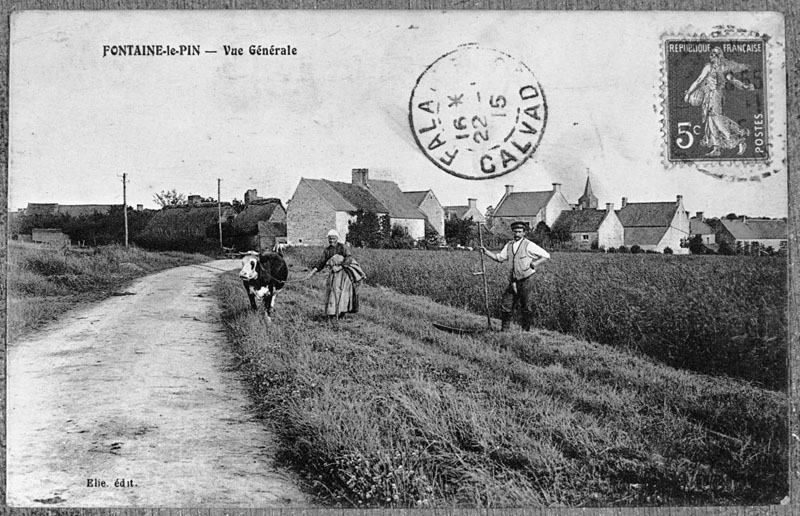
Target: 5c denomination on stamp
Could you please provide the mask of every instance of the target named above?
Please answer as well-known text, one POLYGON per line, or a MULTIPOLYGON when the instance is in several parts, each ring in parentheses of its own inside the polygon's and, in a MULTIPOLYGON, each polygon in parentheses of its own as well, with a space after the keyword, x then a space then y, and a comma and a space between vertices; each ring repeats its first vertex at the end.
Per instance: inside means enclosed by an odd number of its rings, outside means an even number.
POLYGON ((690 38, 664 40, 666 82, 667 86, 666 127, 668 160, 672 162, 712 162, 716 161, 737 162, 753 162, 764 161, 770 158, 768 111, 765 40, 758 38, 736 39, 690 38))
POLYGON ((504 175, 520 167, 536 150, 544 133, 547 117, 547 106, 542 88, 531 70, 522 62, 502 52, 471 44, 463 46, 437 59, 420 75, 412 92, 409 104, 409 120, 414 137, 421 150, 437 167, 455 176, 466 179, 485 179, 504 175))

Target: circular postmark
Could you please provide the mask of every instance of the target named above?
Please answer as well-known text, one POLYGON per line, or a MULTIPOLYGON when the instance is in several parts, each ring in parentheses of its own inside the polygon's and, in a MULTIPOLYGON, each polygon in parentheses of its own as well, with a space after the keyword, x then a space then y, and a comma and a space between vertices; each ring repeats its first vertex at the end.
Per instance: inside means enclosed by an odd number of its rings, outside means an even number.
POLYGON ((534 74, 524 63, 502 52, 470 44, 461 47, 437 59, 420 75, 412 92, 409 103, 409 120, 414 137, 421 150, 436 166, 455 176, 466 179, 488 179, 506 174, 520 167, 536 150, 544 133, 547 117, 547 107, 544 93, 534 74))

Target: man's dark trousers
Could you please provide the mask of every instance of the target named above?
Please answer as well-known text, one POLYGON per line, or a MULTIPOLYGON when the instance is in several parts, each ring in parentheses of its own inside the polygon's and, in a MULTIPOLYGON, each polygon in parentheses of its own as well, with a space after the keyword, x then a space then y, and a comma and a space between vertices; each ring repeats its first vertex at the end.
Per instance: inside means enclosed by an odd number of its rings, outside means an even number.
POLYGON ((510 282, 507 288, 502 295, 500 311, 503 325, 503 329, 508 329, 512 314, 515 301, 519 303, 521 318, 521 325, 524 331, 530 331, 531 322, 533 295, 533 281, 532 276, 520 280, 516 280, 516 293, 514 290, 514 282, 510 282))

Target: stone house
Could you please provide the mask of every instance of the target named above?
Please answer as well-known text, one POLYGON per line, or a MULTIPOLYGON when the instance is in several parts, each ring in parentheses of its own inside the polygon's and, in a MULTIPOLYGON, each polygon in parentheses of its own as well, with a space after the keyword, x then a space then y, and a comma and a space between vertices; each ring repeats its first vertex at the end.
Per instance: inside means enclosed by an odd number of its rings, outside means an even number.
POLYGON ((486 223, 486 217, 478 209, 476 205, 477 199, 469 197, 467 205, 457 205, 444 207, 446 220, 465 220, 471 217, 474 222, 479 223, 486 223))
POLYGON ((615 248, 624 244, 624 229, 612 203, 607 203, 605 210, 586 208, 581 207, 575 210, 563 211, 553 226, 563 226, 568 228, 573 242, 581 249, 590 249, 594 246, 603 249, 615 248))
POLYGON ((513 192, 513 185, 506 185, 506 190, 490 218, 491 229, 495 233, 506 232, 511 233, 510 224, 517 220, 526 222, 532 231, 542 221, 551 228, 561 213, 573 209, 562 193, 560 183, 552 183, 552 190, 546 191, 524 192, 513 192))
POLYGON ((346 241, 350 221, 355 221, 357 211, 370 212, 380 216, 389 215, 393 225, 405 228, 411 237, 417 240, 424 239, 426 217, 403 193, 397 184, 391 181, 370 179, 368 169, 352 169, 352 183, 337 182, 324 179, 314 179, 302 178, 287 206, 287 240, 290 245, 327 245, 326 236, 329 230, 335 228, 339 233, 342 241, 346 241))
POLYGON ((775 251, 786 250, 788 237, 787 221, 780 219, 761 219, 742 217, 734 220, 721 219, 714 224, 716 232, 716 244, 726 243, 733 249, 737 249, 746 254, 751 254, 752 249, 761 250, 771 248, 775 251))
POLYGON ((444 232, 445 210, 436 197, 432 190, 427 190, 423 191, 417 191, 403 192, 408 201, 419 209, 418 210, 424 214, 430 227, 440 236, 444 238, 444 232))
POLYGON ((683 205, 682 195, 678 195, 675 202, 658 202, 628 203, 626 197, 622 197, 622 207, 618 212, 618 216, 624 228, 624 245, 629 248, 637 244, 642 250, 661 252, 668 247, 676 254, 689 254, 688 247, 682 247, 682 244, 687 244, 690 236, 690 227, 688 214, 683 205))
POLYGON ((704 212, 697 212, 695 217, 690 218, 690 238, 693 238, 699 235, 701 239, 701 243, 708 249, 713 251, 717 251, 719 247, 716 241, 716 233, 706 220, 704 216, 704 212))
POLYGON ((233 232, 234 245, 239 251, 254 250, 259 251, 272 249, 281 238, 285 241, 286 233, 286 211, 280 199, 274 198, 261 198, 256 195, 256 190, 248 190, 245 195, 245 208, 237 214, 231 225, 233 232))

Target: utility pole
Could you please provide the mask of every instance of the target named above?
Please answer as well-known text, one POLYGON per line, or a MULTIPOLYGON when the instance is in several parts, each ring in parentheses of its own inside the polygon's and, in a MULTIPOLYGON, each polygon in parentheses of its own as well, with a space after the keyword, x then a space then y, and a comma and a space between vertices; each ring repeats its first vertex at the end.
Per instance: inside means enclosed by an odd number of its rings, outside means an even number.
POLYGON ((124 220, 125 242, 126 249, 129 245, 128 240, 129 240, 128 229, 127 206, 126 189, 127 177, 127 173, 123 173, 123 206, 124 220))
POLYGON ((221 212, 221 178, 218 178, 218 215, 219 237, 220 249, 224 248, 223 247, 222 231, 221 212))

